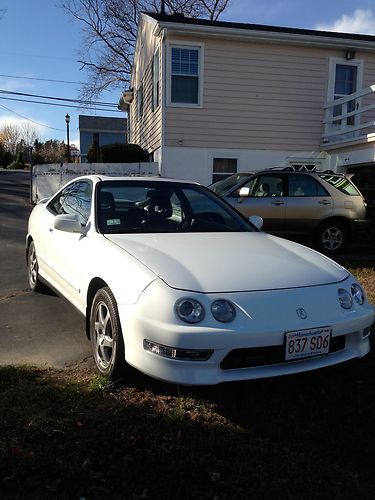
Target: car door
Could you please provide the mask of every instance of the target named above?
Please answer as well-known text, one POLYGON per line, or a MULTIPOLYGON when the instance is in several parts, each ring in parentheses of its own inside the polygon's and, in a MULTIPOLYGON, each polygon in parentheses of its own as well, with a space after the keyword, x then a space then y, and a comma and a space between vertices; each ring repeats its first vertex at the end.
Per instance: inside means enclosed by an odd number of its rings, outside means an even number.
POLYGON ((89 229, 89 220, 91 212, 93 187, 91 180, 81 180, 71 184, 49 203, 48 208, 52 216, 49 226, 49 248, 48 253, 49 259, 49 263, 56 281, 56 288, 78 307, 80 302, 83 300, 80 294, 82 287, 83 278, 85 274, 85 264, 90 253, 88 237, 85 231, 82 233, 77 233, 62 231, 55 228, 53 224, 56 216, 62 214, 72 214, 77 216, 82 228, 89 229))
POLYGON ((247 218, 253 215, 257 215, 262 217, 264 221, 264 231, 279 233, 283 232, 286 207, 286 199, 285 194, 286 190, 285 181, 285 174, 278 172, 274 173, 264 173, 254 176, 240 187, 233 191, 226 199, 230 203, 247 218), (246 187, 247 191, 245 196, 245 189, 241 189, 246 187))
POLYGON ((313 176, 299 173, 287 173, 288 189, 288 199, 287 197, 285 228, 286 233, 312 234, 321 221, 331 215, 333 210, 333 202, 331 197, 327 190, 313 176))

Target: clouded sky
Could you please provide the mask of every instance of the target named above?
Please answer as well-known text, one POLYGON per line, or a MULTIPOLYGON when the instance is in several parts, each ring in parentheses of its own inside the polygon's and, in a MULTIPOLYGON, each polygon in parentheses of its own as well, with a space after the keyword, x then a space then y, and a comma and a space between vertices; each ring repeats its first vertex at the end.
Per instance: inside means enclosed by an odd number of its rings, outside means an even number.
MULTIPOLYGON (((81 24, 75 24, 59 6, 59 0, 0 0, 0 9, 6 9, 5 15, 0 20, 0 89, 31 94, 70 98, 77 98, 80 84, 85 78, 85 74, 77 60, 81 42, 81 24), (58 80, 76 83, 64 83, 44 80, 58 80)), ((375 2, 371 0, 230 0, 230 6, 222 16, 221 20, 282 26, 330 30, 371 34, 375 34, 375 2)), ((78 114, 86 113, 73 108, 48 106, 2 99, 4 97, 14 97, 0 93, 0 124, 29 120, 37 126, 42 140, 56 138, 63 141, 66 136, 65 114, 69 113, 71 117, 71 136, 72 142, 76 141, 78 134, 78 114)), ((121 91, 102 96, 101 100, 117 103, 121 91)), ((99 116, 121 116, 123 115, 98 112, 99 116)))

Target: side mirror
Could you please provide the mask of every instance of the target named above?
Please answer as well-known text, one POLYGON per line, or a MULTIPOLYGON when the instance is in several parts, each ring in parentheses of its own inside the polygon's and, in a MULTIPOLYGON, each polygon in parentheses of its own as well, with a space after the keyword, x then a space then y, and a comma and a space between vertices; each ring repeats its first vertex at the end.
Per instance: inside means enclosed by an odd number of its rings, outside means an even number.
POLYGON ((249 217, 249 221, 258 229, 261 229, 263 226, 263 218, 259 216, 254 216, 254 215, 249 217))
POLYGON ((78 215, 68 214, 62 214, 56 216, 54 220, 54 228, 61 231, 75 233, 79 233, 83 234, 84 230, 78 219, 78 215))
POLYGON ((250 188, 248 187, 242 187, 239 192, 239 196, 242 197, 248 197, 250 193, 250 188))

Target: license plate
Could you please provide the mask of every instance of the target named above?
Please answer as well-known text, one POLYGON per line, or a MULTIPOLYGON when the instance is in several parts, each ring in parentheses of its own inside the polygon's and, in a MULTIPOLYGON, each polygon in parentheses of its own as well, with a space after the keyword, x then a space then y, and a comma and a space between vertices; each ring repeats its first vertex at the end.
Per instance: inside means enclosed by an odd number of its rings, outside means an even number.
POLYGON ((286 361, 321 355, 328 354, 330 349, 331 329, 330 327, 324 327, 315 329, 287 332, 285 335, 285 359, 286 361))

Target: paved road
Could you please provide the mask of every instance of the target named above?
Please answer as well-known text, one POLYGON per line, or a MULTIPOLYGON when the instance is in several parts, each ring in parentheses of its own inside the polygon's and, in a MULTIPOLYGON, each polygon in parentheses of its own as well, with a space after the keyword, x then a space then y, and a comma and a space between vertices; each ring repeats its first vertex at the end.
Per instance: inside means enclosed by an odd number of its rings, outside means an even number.
POLYGON ((52 293, 44 294, 32 293, 28 288, 25 259, 25 237, 27 229, 27 219, 32 207, 29 203, 29 173, 21 171, 10 172, 0 170, 0 365, 15 364, 29 364, 59 368, 75 365, 84 361, 91 362, 90 344, 84 333, 84 321, 82 316, 66 301, 52 293))

